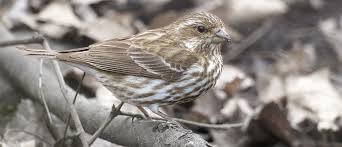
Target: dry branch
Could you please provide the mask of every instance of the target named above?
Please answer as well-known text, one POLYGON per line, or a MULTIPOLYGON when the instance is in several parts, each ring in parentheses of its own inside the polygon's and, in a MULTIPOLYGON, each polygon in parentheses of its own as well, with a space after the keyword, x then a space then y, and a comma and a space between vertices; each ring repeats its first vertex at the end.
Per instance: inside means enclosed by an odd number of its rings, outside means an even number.
MULTIPOLYGON (((162 121, 155 121, 145 120, 141 121, 137 120, 133 121, 131 118, 123 116, 118 116, 107 128, 100 137, 114 143, 126 146, 146 146, 150 147, 155 146, 206 146, 206 142, 198 135, 177 125, 165 123, 162 121)), ((41 99, 39 97, 37 82, 39 69, 39 60, 28 57, 22 56, 21 52, 12 47, 0 48, 0 69, 9 80, 13 86, 17 87, 24 94, 36 101, 41 103, 41 99)), ((47 103, 51 111, 64 121, 68 119, 69 110, 65 109, 67 105, 60 90, 57 78, 52 70, 45 66, 44 69, 45 73, 44 78, 44 92, 47 103)), ((110 108, 106 108, 95 102, 90 102, 85 98, 80 95, 75 105, 81 121, 86 132, 91 133, 95 132, 110 111, 110 108)), ((13 38, 0 24, 0 40, 6 40, 13 39, 13 38)), ((72 98, 76 93, 70 89, 67 94, 67 98, 72 98)))

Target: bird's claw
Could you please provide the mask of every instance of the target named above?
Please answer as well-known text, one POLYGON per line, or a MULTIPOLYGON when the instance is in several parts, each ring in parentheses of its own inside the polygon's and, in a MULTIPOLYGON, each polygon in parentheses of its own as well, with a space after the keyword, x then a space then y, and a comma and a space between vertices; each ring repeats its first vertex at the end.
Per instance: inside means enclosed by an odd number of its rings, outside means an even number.
POLYGON ((144 118, 142 115, 138 114, 134 114, 132 117, 132 124, 134 121, 134 119, 143 120, 144 118))

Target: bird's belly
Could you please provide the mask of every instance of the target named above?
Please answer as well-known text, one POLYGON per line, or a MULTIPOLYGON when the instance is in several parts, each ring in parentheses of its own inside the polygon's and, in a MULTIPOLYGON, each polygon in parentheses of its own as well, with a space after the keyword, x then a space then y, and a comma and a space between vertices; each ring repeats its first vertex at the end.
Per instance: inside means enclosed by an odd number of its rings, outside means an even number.
POLYGON ((167 81, 160 79, 153 79, 144 77, 130 76, 116 75, 121 77, 115 77, 114 80, 108 80, 109 82, 103 82, 104 85, 119 99, 124 102, 129 103, 135 105, 148 105, 152 104, 165 105, 181 102, 189 101, 197 97, 209 89, 214 85, 216 81, 211 80, 207 75, 195 76, 190 72, 185 74, 179 79, 175 81, 167 81))
POLYGON ((124 102, 129 103, 135 105, 148 105, 152 104, 165 105, 176 103, 186 102, 194 99, 202 94, 214 86, 221 72, 222 64, 217 64, 214 66, 209 66, 205 71, 203 67, 195 66, 183 74, 178 80, 174 81, 167 81, 160 79, 155 79, 144 77, 117 75, 104 76, 104 80, 100 81, 119 99, 124 102))

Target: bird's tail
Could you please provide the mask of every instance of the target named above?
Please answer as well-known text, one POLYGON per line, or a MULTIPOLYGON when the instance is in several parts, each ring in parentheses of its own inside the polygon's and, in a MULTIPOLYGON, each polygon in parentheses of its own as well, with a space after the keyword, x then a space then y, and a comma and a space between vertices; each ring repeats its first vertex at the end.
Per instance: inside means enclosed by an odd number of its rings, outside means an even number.
POLYGON ((58 52, 50 50, 42 49, 34 49, 23 47, 17 47, 18 49, 23 51, 24 55, 29 56, 34 56, 40 58, 42 58, 55 59, 57 54, 58 54, 58 52))

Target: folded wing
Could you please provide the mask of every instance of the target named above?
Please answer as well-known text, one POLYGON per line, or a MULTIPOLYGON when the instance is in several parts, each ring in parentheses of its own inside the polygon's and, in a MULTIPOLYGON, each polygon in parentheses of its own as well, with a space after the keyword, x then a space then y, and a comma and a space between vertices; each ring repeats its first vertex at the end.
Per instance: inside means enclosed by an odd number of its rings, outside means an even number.
POLYGON ((98 43, 85 48, 76 49, 63 51, 59 53, 56 57, 62 60, 80 64, 84 64, 100 70, 119 74, 128 75, 140 76, 159 79, 162 79, 170 81, 178 79, 189 67, 198 61, 197 57, 185 50, 176 48, 147 49, 136 47, 126 42, 118 40, 110 40, 102 43, 98 43))

